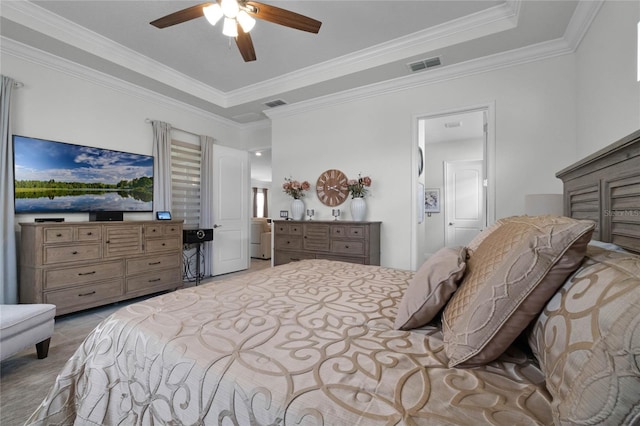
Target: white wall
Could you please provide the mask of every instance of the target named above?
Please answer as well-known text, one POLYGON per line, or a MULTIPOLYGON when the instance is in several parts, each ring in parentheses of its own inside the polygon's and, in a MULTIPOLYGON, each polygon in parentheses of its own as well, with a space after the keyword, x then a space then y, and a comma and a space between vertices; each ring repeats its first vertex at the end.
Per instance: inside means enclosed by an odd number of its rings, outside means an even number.
POLYGON ((576 160, 596 151, 639 129, 640 129, 640 84, 637 80, 637 27, 640 20, 640 1, 605 1, 576 52, 577 74, 577 105, 578 119, 577 134, 578 148, 576 160))
MULTIPOLYGON (((219 144, 243 150, 270 144, 270 128, 265 126, 241 127, 209 114, 100 75, 43 54, 28 52, 41 58, 37 63, 5 53, 1 56, 2 73, 24 84, 22 88, 15 90, 13 97, 13 133, 21 135, 150 155, 152 154, 152 127, 144 119, 166 121, 174 127, 198 134, 212 135, 219 144), (48 62, 61 65, 54 68, 47 65, 48 62), (79 69, 78 73, 71 71, 75 68, 79 69)), ((151 213, 127 213, 125 219, 151 219, 151 213)), ((71 220, 88 220, 88 214, 56 215, 71 220)), ((197 143, 198 137, 177 131, 174 136, 197 143)), ((16 222, 33 221, 33 217, 46 215, 16 215, 16 222)))
MULTIPOLYGON (((411 199, 414 195, 412 183, 414 132, 417 121, 412 117, 495 102, 495 121, 496 155, 496 218, 521 213, 524 209, 523 193, 558 193, 562 185, 553 174, 575 159, 575 93, 574 86, 575 68, 572 54, 481 74, 339 104, 331 107, 274 117, 272 139, 274 188, 286 176, 309 181, 314 185, 321 171, 336 167, 352 177, 361 172, 372 177, 373 183, 368 202, 368 219, 382 221, 381 263, 385 266, 410 269, 413 252, 411 241, 412 218, 411 199)), ((305 199, 307 206, 316 209, 317 219, 330 219, 330 208, 322 205, 312 191, 305 199)), ((282 191, 272 191, 272 211, 289 208, 290 200, 282 191)), ((339 207, 348 210, 348 202, 339 207)))

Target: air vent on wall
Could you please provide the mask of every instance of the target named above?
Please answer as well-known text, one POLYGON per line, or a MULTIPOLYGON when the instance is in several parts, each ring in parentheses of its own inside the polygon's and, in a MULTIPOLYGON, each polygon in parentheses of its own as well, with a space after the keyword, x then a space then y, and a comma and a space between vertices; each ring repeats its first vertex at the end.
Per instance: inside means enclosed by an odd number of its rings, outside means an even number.
POLYGON ((439 57, 430 58, 407 64, 409 68, 412 72, 420 71, 429 68, 441 65, 441 61, 439 57))
POLYGON ((277 99, 275 100, 269 101, 264 103, 264 105, 270 108, 273 108, 279 106, 285 105, 288 103, 281 99, 277 99))

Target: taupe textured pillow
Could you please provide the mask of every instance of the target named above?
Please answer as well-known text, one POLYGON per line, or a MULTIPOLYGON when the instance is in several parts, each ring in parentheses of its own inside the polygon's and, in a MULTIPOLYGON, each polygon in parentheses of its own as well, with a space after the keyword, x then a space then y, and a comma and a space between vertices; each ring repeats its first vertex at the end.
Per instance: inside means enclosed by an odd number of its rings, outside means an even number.
POLYGON ((427 259, 412 278, 399 306, 394 326, 397 329, 407 330, 423 326, 430 322, 444 306, 458 287, 458 283, 462 279, 466 265, 466 247, 457 247, 455 248, 443 248, 427 259))
POLYGON ((484 239, 474 252, 469 256, 465 278, 447 305, 443 314, 443 333, 446 353, 449 358, 449 366, 472 366, 484 364, 500 356, 541 310, 571 272, 578 267, 584 256, 595 225, 592 221, 577 220, 566 217, 548 216, 524 216, 502 219, 502 224, 484 239))
POLYGON ((616 252, 589 247, 585 261, 578 271, 556 292, 534 324, 529 340, 531 346, 546 377, 546 387, 553 398, 551 407, 555 425, 584 425, 591 424, 614 425, 634 425, 640 418, 640 371, 638 367, 640 360, 640 257, 632 254, 616 252))
POLYGON ((466 246, 468 255, 472 254, 488 236, 496 230, 504 223, 505 219, 499 219, 491 225, 486 228, 472 239, 466 246))

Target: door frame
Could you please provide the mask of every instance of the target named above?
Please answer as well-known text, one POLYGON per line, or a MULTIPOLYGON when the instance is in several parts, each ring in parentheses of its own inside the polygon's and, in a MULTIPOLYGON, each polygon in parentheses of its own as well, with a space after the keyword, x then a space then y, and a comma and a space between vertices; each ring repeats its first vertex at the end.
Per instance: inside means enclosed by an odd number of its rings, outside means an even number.
MULTIPOLYGON (((483 111, 485 115, 486 130, 483 150, 484 160, 484 175, 487 180, 486 191, 486 203, 485 226, 492 224, 495 220, 495 205, 496 201, 495 184, 495 132, 495 100, 484 103, 462 107, 418 114, 414 114, 412 118, 411 164, 416 164, 419 160, 419 124, 421 120, 451 115, 455 115, 478 111, 483 111)), ((411 206, 411 245, 410 249, 411 257, 411 269, 415 271, 423 263, 419 260, 418 243, 418 202, 417 197, 412 197, 411 206)), ((416 167, 411 167, 412 176, 412 194, 416 194, 418 186, 418 171, 416 167)))

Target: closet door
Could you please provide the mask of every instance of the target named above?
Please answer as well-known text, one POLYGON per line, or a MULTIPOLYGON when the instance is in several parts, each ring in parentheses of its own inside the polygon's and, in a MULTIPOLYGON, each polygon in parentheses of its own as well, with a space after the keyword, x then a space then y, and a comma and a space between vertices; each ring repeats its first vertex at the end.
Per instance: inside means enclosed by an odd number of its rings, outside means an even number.
POLYGON ((212 276, 248 269, 250 263, 249 248, 250 190, 250 173, 248 152, 218 145, 214 145, 214 159, 213 206, 214 234, 212 260, 212 276))

